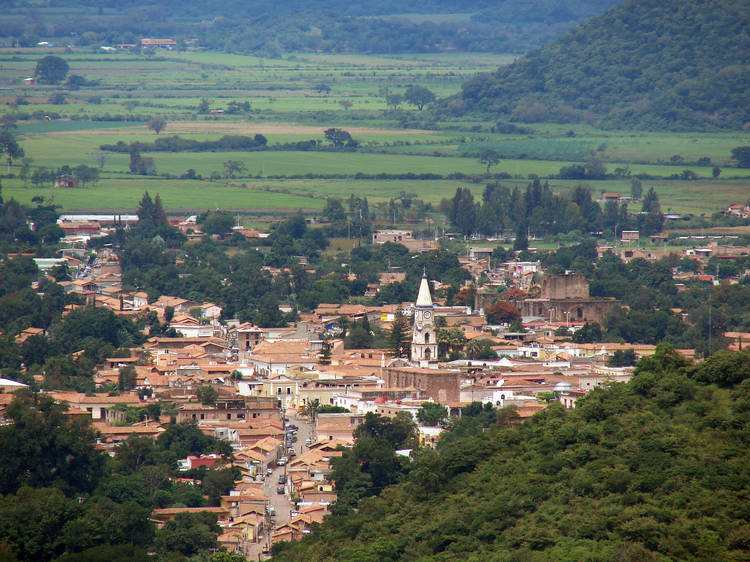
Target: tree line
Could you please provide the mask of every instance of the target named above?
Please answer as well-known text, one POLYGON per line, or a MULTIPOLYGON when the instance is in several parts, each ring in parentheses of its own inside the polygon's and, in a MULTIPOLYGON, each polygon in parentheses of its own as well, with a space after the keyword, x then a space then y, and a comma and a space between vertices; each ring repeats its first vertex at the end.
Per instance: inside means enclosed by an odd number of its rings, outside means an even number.
POLYGON ((463 235, 479 234, 494 236, 508 231, 517 233, 517 249, 526 250, 528 234, 543 235, 566 233, 577 231, 581 233, 604 233, 615 237, 624 230, 637 229, 646 236, 660 232, 664 221, 657 194, 652 186, 643 199, 640 213, 634 216, 629 213, 627 203, 608 200, 603 209, 599 203, 593 200, 591 189, 585 186, 576 186, 567 194, 554 194, 547 183, 535 178, 524 190, 516 186, 512 189, 497 183, 488 184, 483 192, 481 201, 475 202, 472 192, 468 188, 458 187, 452 199, 442 199, 440 208, 456 229, 463 235))

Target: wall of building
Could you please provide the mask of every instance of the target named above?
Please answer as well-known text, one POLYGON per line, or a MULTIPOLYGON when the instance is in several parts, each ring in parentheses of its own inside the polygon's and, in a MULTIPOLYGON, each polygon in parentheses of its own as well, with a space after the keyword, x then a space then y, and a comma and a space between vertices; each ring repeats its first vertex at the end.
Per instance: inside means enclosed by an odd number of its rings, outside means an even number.
POLYGON ((589 298, 589 284, 583 275, 577 274, 550 274, 546 273, 541 280, 541 291, 540 298, 549 299, 582 299, 589 298))
POLYGON ((426 396, 440 403, 460 401, 460 381, 462 376, 461 372, 420 369, 398 368, 386 368, 384 372, 385 386, 391 388, 414 388, 425 393, 426 396))

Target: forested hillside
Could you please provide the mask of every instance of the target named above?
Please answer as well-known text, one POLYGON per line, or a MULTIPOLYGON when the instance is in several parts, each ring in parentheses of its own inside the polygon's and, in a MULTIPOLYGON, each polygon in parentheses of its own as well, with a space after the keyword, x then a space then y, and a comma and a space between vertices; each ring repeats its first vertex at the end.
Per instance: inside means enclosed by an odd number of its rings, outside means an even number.
POLYGON ((549 44, 490 75, 479 75, 464 85, 461 98, 468 109, 486 114, 509 117, 526 122, 552 120, 563 122, 579 119, 596 120, 603 126, 660 129, 687 129, 706 126, 739 127, 750 121, 747 93, 750 89, 750 3, 730 0, 705 1, 695 0, 627 0, 549 44))
MULTIPOLYGON (((750 353, 718 352, 702 364, 693 364, 663 343, 654 357, 640 360, 630 383, 592 391, 568 412, 556 404, 519 426, 508 428, 509 411, 500 409, 494 423, 485 431, 477 421, 485 411, 466 412, 456 428, 441 439, 436 450, 421 450, 398 485, 385 488, 379 496, 360 500, 358 511, 333 516, 301 543, 278 547, 274 560, 612 560, 631 561, 670 560, 746 560, 750 542, 750 465, 747 458, 750 415, 750 353)), ((363 472, 373 473, 372 457, 360 467, 363 472)))
POLYGON ((496 2, 485 0, 437 0, 396 2, 392 0, 377 3, 315 0, 286 0, 282 2, 195 0, 189 2, 132 0, 109 5, 93 0, 60 0, 32 2, 10 2, 0 26, 0 37, 18 39, 22 45, 35 45, 37 41, 57 38, 78 46, 90 45, 95 46, 134 42, 144 36, 167 37, 188 41, 196 39, 199 46, 231 52, 256 53, 273 56, 292 51, 355 52, 380 53, 461 51, 520 53, 541 45, 577 24, 615 4, 615 0, 575 0, 562 7, 555 0, 503 0, 496 2))

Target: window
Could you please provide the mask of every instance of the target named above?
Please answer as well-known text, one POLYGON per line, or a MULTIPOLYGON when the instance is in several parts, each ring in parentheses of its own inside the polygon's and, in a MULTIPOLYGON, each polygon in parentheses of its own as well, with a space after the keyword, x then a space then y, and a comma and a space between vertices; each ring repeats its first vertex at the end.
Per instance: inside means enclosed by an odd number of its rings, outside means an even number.
POLYGON ((231 413, 227 413, 227 419, 230 420, 232 419, 232 415, 231 413))
POLYGON ((291 394, 291 389, 292 388, 288 387, 286 389, 286 394, 289 395, 291 394))
POLYGON ((425 340, 424 343, 427 344, 429 344, 430 340, 430 333, 426 331, 424 336, 425 340))
MULTIPOLYGON (((205 414, 200 414, 200 419, 203 420, 205 419, 205 414)), ((193 417, 195 417, 194 415, 193 417)))

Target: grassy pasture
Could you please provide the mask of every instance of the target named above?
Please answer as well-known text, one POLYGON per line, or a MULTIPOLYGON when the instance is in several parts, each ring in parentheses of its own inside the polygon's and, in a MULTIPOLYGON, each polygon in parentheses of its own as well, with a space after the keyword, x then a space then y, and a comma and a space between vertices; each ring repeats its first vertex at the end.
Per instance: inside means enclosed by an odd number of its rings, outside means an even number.
POLYGON ((273 210, 291 212, 297 209, 313 210, 322 208, 326 204, 323 200, 283 193, 276 193, 250 187, 245 188, 218 182, 154 179, 137 177, 102 179, 96 187, 72 189, 66 189, 9 187, 3 186, 3 195, 7 198, 12 197, 22 203, 30 205, 32 197, 41 196, 61 206, 66 212, 83 211, 114 211, 119 212, 134 211, 144 191, 148 191, 152 196, 159 194, 169 212, 191 211, 218 208, 253 212, 273 210))
MULTIPOLYGON (((169 180, 109 174, 95 187, 80 189, 24 188, 18 179, 3 181, 3 194, 6 199, 12 197, 29 204, 33 196, 54 197, 54 201, 67 210, 104 210, 133 209, 146 189, 153 195, 159 192, 169 209, 197 211, 216 207, 253 212, 295 209, 318 209, 324 206, 326 197, 348 198, 351 194, 368 198, 372 205, 397 197, 402 192, 412 193, 435 206, 444 198, 452 197, 457 187, 468 187, 477 199, 482 195, 485 183, 473 183, 457 180, 421 180, 283 179, 251 178, 232 180, 231 186, 224 181, 169 180)), ((644 187, 654 187, 665 211, 709 215, 722 207, 737 201, 746 201, 749 193, 747 181, 644 181, 644 187)), ((597 197, 601 190, 627 193, 630 185, 624 181, 611 180, 602 182, 589 182, 597 197)), ((568 191, 580 182, 553 180, 549 182, 554 191, 568 191)), ((529 180, 503 180, 503 186, 525 188, 529 180)))
MULTIPOLYGON (((99 145, 118 142, 152 142, 156 137, 144 124, 153 115, 164 115, 169 122, 163 134, 200 140, 215 139, 225 134, 265 134, 270 144, 322 138, 326 127, 345 127, 364 148, 358 153, 282 152, 151 153, 159 173, 178 176, 190 168, 205 176, 222 171, 225 160, 240 160, 251 177, 233 180, 250 188, 228 186, 224 181, 211 182, 129 176, 127 154, 107 154, 102 180, 93 188, 75 190, 25 189, 18 178, 3 179, 3 195, 28 202, 34 194, 51 195, 67 209, 133 209, 143 189, 161 193, 166 205, 172 209, 198 210, 214 206, 255 211, 262 209, 320 208, 326 196, 347 197, 352 193, 368 196, 372 202, 385 201, 405 191, 435 204, 467 181, 437 180, 272 179, 267 176, 433 173, 444 175, 456 172, 481 176, 486 168, 472 155, 490 147, 504 155, 492 171, 509 173, 516 178, 502 183, 526 187, 528 175, 548 176, 557 174, 562 166, 582 162, 594 151, 604 160, 608 170, 629 166, 631 173, 667 177, 687 169, 699 175, 698 181, 644 180, 644 188, 654 185, 665 210, 709 214, 726 204, 746 200, 750 192, 750 169, 729 168, 731 148, 750 144, 749 132, 673 133, 602 131, 587 125, 529 125, 533 132, 527 135, 506 135, 489 132, 490 123, 469 119, 442 122, 436 132, 401 128, 396 114, 386 114, 380 87, 389 86, 392 92, 403 92, 408 84, 424 84, 441 97, 455 94, 464 80, 477 71, 488 71, 511 61, 513 56, 461 53, 381 56, 293 53, 277 60, 210 52, 169 52, 153 55, 78 52, 71 54, 39 49, 0 50, 0 114, 6 111, 53 113, 77 120, 31 121, 18 124, 23 147, 33 166, 94 165, 99 145), (96 87, 64 92, 68 102, 59 106, 46 103, 48 96, 61 89, 53 86, 24 87, 21 80, 32 74, 36 60, 47 54, 60 54, 70 63, 70 72, 101 83, 96 87), (225 108, 230 100, 251 102, 250 115, 196 115, 200 99, 207 98, 212 109, 225 108), (723 168, 719 180, 711 180, 713 164, 723 168), (105 115, 142 121, 99 121, 105 115), (710 166, 687 165, 701 158, 710 158, 710 166), (31 104, 13 106, 16 96, 26 97, 31 104), (346 98, 354 104, 347 112, 340 102, 346 98), (318 84, 327 84, 331 93, 317 91, 318 84)), ((602 191, 629 192, 629 179, 589 182, 551 180, 552 189, 566 191, 579 182, 588 184, 596 196, 602 191)), ((479 198, 485 182, 467 184, 479 198)))

